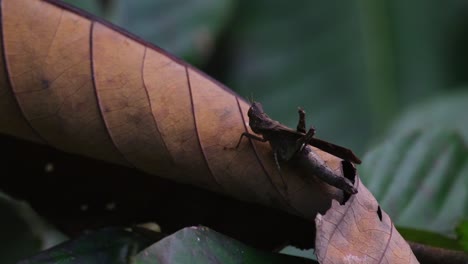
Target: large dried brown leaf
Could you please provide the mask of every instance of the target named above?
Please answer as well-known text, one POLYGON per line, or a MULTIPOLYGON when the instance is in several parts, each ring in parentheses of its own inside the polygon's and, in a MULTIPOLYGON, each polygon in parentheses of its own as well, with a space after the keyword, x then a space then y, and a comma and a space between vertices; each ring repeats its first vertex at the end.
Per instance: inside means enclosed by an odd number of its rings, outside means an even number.
MULTIPOLYGON (((184 62, 145 42, 109 24, 64 5, 58 1, 24 0, 3 0, 1 4, 2 45, 3 59, 0 92, 0 132, 49 145, 60 150, 135 168, 143 171, 179 182, 191 184, 240 199, 282 209, 291 213, 313 219, 317 211, 328 208, 330 198, 340 199, 340 192, 334 188, 320 187, 304 179, 310 176, 292 171, 285 166, 281 176, 272 158, 269 144, 244 140, 239 149, 232 150, 242 132, 249 131, 247 115, 249 104, 230 90, 184 62), (287 187, 283 184, 281 177, 287 180, 287 187)), ((336 158, 324 155, 324 159, 333 162, 336 158)))
POLYGON ((332 206, 324 215, 318 214, 315 220, 317 231, 315 244, 319 263, 419 263, 413 254, 408 244, 398 232, 390 218, 381 208, 373 196, 361 182, 357 176, 358 194, 352 196, 344 206, 335 201, 332 202, 332 206))

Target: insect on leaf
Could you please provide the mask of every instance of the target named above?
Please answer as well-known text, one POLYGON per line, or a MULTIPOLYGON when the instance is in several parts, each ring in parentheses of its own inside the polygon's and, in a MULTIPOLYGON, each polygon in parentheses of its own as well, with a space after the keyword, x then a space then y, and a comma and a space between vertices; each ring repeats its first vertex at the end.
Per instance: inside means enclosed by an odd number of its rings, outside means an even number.
MULTIPOLYGON (((0 132, 27 140, 49 145, 60 150, 139 169, 148 173, 176 181, 195 185, 240 199, 272 206, 312 219, 317 210, 323 210, 329 203, 327 195, 340 199, 339 190, 310 183, 311 175, 300 175, 285 167, 282 173, 291 192, 284 192, 281 177, 272 158, 271 149, 267 143, 244 141, 237 151, 225 150, 226 146, 233 147, 243 132, 250 131, 247 114, 249 104, 230 90, 181 60, 117 27, 75 8, 54 0, 2 0, 1 5, 2 60, 0 64, 0 132)), ((328 166, 339 168, 339 162, 332 159, 328 166)))

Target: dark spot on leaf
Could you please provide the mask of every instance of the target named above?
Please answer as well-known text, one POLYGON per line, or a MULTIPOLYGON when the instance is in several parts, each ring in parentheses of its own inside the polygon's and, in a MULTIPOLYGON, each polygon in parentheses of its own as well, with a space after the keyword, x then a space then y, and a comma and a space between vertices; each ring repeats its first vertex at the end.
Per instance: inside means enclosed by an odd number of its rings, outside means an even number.
POLYGON ((132 113, 134 114, 130 114, 126 116, 126 121, 133 124, 137 126, 138 125, 143 121, 144 121, 141 115, 137 113, 132 113))
POLYGON ((48 89, 50 85, 50 82, 46 79, 42 79, 41 84, 43 89, 48 89))
POLYGON ((382 221, 382 212, 380 206, 378 206, 377 212, 378 218, 379 216, 380 221, 382 221))
POLYGON ((355 183, 356 169, 351 162, 344 160, 342 160, 342 168, 344 177, 351 181, 353 184, 355 183))

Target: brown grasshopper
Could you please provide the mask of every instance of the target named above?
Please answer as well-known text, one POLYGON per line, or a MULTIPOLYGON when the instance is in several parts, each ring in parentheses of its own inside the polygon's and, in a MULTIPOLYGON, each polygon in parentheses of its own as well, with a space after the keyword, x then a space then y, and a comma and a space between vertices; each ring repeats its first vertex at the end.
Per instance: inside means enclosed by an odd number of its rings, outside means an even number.
MULTIPOLYGON (((343 190, 345 194, 342 205, 353 194, 358 193, 351 183, 355 180, 348 181, 347 175, 354 179, 355 173, 354 168, 350 162, 360 164, 361 160, 349 149, 318 139, 313 137, 315 134, 315 128, 310 128, 306 133, 305 124, 305 111, 299 108, 299 120, 296 131, 272 119, 264 112, 261 104, 257 102, 253 102, 248 112, 249 120, 249 125, 256 134, 262 135, 262 137, 246 132, 242 133, 236 148, 238 148, 244 136, 251 139, 263 142, 269 142, 273 150, 274 158, 277 166, 280 171, 279 160, 288 161, 308 144, 327 152, 344 160, 341 164, 348 164, 354 169, 346 170, 344 177, 338 176, 327 167, 317 160, 312 161, 313 165, 311 169, 319 178, 331 185, 343 190), (349 171, 351 175, 347 174, 349 171)), ((287 188, 286 183, 281 175, 284 186, 287 188)))
POLYGON ((295 154, 309 144, 344 160, 359 164, 362 162, 351 150, 314 137, 315 133, 315 128, 310 128, 306 133, 305 112, 303 109, 299 109, 299 120, 296 131, 271 118, 264 112, 261 104, 257 102, 253 102, 248 112, 250 128, 257 134, 262 135, 262 137, 246 132, 242 133, 236 148, 240 145, 241 141, 244 136, 251 139, 263 142, 269 142, 273 150, 275 160, 278 166, 278 160, 287 161, 291 159, 295 154))

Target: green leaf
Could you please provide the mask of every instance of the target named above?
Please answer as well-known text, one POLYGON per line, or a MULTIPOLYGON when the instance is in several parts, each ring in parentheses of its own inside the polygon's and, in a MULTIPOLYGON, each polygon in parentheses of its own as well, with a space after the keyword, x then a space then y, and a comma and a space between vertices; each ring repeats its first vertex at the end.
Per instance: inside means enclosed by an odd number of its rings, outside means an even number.
POLYGON ((417 105, 405 113, 389 132, 389 136, 399 136, 399 134, 407 134, 417 130, 433 130, 438 129, 451 130, 457 133, 467 145, 468 139, 468 119, 466 113, 468 106, 468 94, 463 91, 460 92, 452 93, 442 96, 437 97, 430 101, 423 104, 417 105))
POLYGON ((382 207, 399 226, 425 230, 453 236, 455 227, 460 220, 468 216, 468 150, 467 146, 468 132, 468 122, 466 113, 468 112, 468 93, 456 93, 413 107, 393 126, 386 141, 377 146, 366 155, 360 170, 363 181, 372 192, 380 203, 382 207))
POLYGON ((89 233, 40 253, 19 263, 20 264, 49 264, 53 263, 84 264, 128 263, 139 264, 151 263, 166 264, 189 263, 193 264, 200 263, 305 263, 317 263, 311 260, 280 254, 260 251, 220 234, 205 227, 189 227, 181 230, 160 240, 163 235, 141 228, 134 228, 132 231, 120 228, 108 228, 89 233))
POLYGON ((128 263, 130 257, 157 240, 154 236, 150 236, 140 232, 129 231, 121 228, 107 228, 87 234, 81 236, 73 240, 65 242, 59 245, 42 252, 37 255, 22 261, 18 264, 47 264, 52 263, 85 264, 128 263))
POLYGON ((97 16, 103 17, 104 12, 99 5, 99 1, 97 0, 64 0, 64 2, 66 2, 74 6, 78 7, 87 11, 97 16))
POLYGON ((14 263, 28 255, 34 254, 42 249, 58 243, 64 240, 63 236, 45 223, 32 209, 27 203, 15 200, 0 192, 0 249, 0 263, 14 263))
POLYGON ((95 1, 68 0, 67 2, 82 8, 100 17, 102 17, 121 27, 162 48, 173 54, 177 55, 190 62, 201 65, 206 61, 213 52, 217 37, 224 28, 231 15, 233 7, 233 0, 186 0, 182 1, 162 0, 113 0, 107 9, 102 9, 97 5, 95 1))
POLYGON ((155 263, 156 259, 158 263, 162 264, 169 263, 189 263, 194 264, 201 263, 225 263, 223 264, 235 263, 317 263, 310 260, 302 258, 274 253, 264 252, 257 250, 216 232, 205 227, 191 227, 183 229, 145 249, 136 256, 133 261, 134 264, 144 264, 155 263))
POLYGON ((15 263, 21 258, 28 254, 32 254, 36 252, 40 249, 41 243, 40 238, 37 234, 33 232, 32 228, 20 214, 17 207, 11 202, 11 199, 5 197, 0 193, 0 238, 0 260, 1 263, 15 263))
POLYGON ((428 245, 435 247, 450 249, 455 250, 463 250, 463 248, 457 240, 449 237, 428 231, 408 228, 397 227, 399 233, 408 241, 410 241, 428 245))
POLYGON ((467 253, 468 251, 468 220, 464 220, 457 226, 456 231, 458 238, 458 240, 462 247, 467 253))
POLYGON ((315 250, 313 248, 311 249, 306 250, 304 249, 300 249, 290 245, 291 246, 287 246, 280 251, 280 253, 289 255, 294 256, 302 257, 310 259, 317 260, 317 258, 315 254, 315 250))

